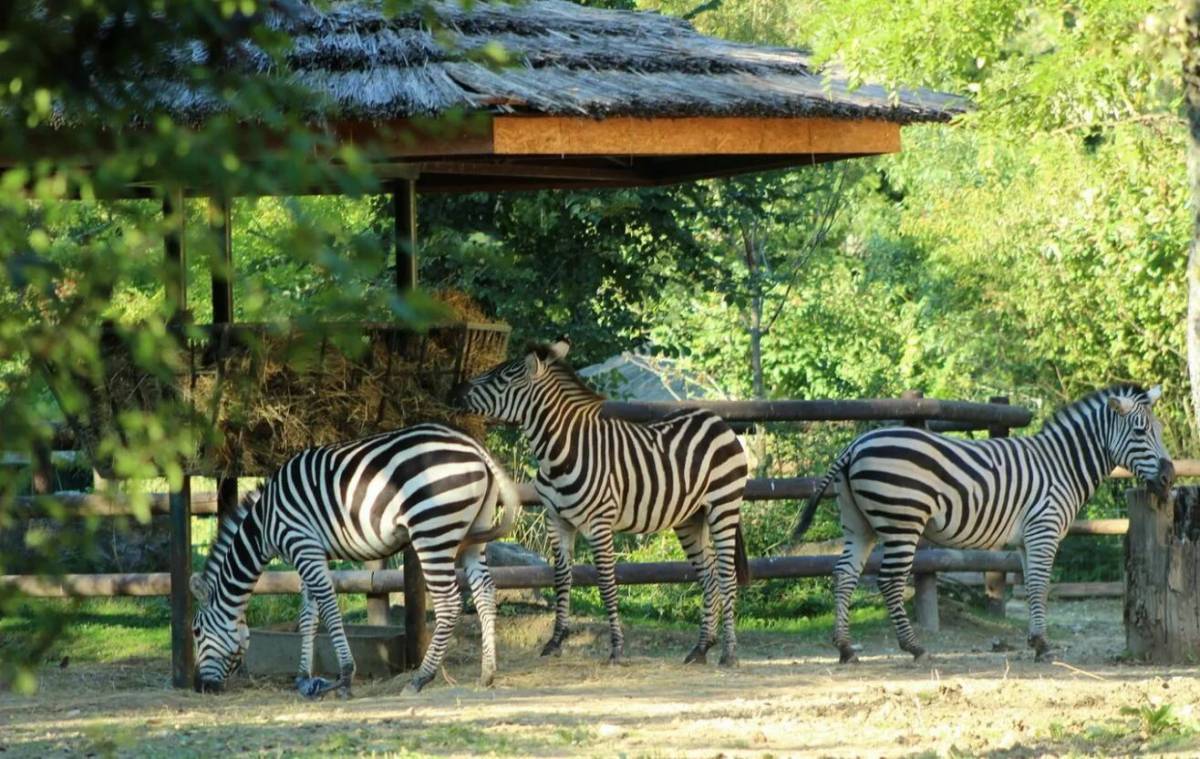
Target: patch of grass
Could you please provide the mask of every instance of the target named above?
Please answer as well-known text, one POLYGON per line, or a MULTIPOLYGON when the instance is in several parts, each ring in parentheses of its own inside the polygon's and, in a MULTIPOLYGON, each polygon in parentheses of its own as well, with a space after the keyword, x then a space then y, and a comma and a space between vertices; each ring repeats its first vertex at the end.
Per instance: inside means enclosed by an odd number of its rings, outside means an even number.
POLYGON ((0 645, 22 647, 32 641, 53 621, 61 626, 57 640, 47 654, 48 659, 56 661, 67 655, 74 661, 107 662, 169 654, 169 607, 165 599, 151 598, 96 598, 77 600, 51 599, 31 599, 21 605, 19 613, 0 618, 0 645))
POLYGON ((1121 714, 1137 718, 1139 729, 1145 737, 1153 737, 1166 733, 1181 733, 1184 729, 1184 724, 1175 713, 1173 704, 1166 703, 1156 706, 1149 704, 1138 706, 1123 706, 1120 711, 1121 714))
MULTIPOLYGON (((15 649, 28 648, 40 636, 53 628, 57 630, 57 639, 44 658, 55 663, 66 655, 76 662, 115 662, 132 659, 170 657, 170 607, 166 598, 115 597, 79 599, 29 599, 20 606, 18 612, 0 618, 0 646, 15 649)), ((299 614, 299 596, 293 594, 254 596, 246 614, 251 627, 296 621, 299 614)), ((344 595, 338 597, 344 618, 349 624, 365 620, 366 605, 364 596, 344 595)))

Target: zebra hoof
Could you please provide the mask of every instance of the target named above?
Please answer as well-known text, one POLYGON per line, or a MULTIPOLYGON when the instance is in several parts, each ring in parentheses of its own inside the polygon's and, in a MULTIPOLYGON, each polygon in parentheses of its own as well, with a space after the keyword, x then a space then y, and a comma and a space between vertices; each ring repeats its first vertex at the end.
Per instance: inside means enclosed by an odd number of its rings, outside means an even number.
POLYGON ((738 665, 738 658, 736 654, 732 653, 724 653, 718 662, 720 666, 728 668, 736 668, 738 665))
POLYGON ((623 652, 617 651, 613 651, 610 655, 606 663, 610 666, 622 666, 625 662, 623 652))
POLYGON ((560 641, 551 640, 545 644, 541 652, 542 657, 550 656, 557 657, 561 657, 562 653, 560 641))
POLYGON ((706 649, 698 645, 697 645, 688 653, 684 660, 684 664, 700 664, 702 665, 707 663, 706 649))
POLYGON ((493 686, 495 675, 494 671, 490 671, 482 673, 479 680, 479 686, 486 688, 493 686))
POLYGON ((1041 635, 1031 635, 1028 639, 1028 643, 1035 651, 1035 662, 1050 662, 1054 661, 1054 656, 1046 639, 1041 635))
POLYGON ((401 693, 401 697, 406 698, 412 698, 417 696, 426 684, 431 681, 432 677, 426 678, 418 676, 414 676, 412 680, 405 686, 401 693))
POLYGON ((913 660, 915 664, 927 664, 933 662, 933 657, 928 652, 923 649, 919 649, 911 652, 913 656, 913 660))
POLYGON ((855 664, 859 663, 858 652, 860 650, 858 646, 847 644, 839 647, 839 664, 855 664))

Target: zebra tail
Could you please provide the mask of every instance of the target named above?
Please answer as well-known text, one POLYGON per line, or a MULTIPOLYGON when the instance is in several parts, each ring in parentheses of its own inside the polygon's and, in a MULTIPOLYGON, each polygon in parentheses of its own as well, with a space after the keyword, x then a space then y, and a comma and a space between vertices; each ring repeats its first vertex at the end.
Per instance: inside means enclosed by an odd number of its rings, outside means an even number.
POLYGON ((838 457, 824 477, 820 480, 802 512, 793 531, 792 538, 793 542, 798 541, 807 531, 811 525, 821 497, 835 478, 845 469, 850 457, 851 446, 848 446, 838 457))
POLYGON ((747 585, 751 582, 752 577, 744 542, 742 528, 739 520, 735 533, 735 546, 734 550, 735 572, 736 581, 739 586, 743 586, 747 585))
POLYGON ((499 491, 499 500, 502 506, 502 511, 499 521, 489 529, 479 532, 468 533, 464 539, 463 546, 476 543, 485 543, 504 536, 510 532, 521 510, 521 501, 518 487, 507 475, 490 457, 485 457, 486 462, 497 483, 499 491))

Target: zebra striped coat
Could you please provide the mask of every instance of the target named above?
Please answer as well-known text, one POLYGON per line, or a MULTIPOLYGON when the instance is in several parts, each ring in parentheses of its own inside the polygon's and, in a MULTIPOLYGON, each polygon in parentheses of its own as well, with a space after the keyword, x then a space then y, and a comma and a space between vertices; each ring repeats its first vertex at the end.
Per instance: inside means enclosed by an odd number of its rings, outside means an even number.
POLYGON ((348 695, 354 669, 328 567, 328 558, 367 560, 389 557, 411 544, 418 556, 434 603, 437 621, 427 653, 406 691, 417 692, 435 676, 462 607, 454 563, 461 557, 479 612, 483 641, 482 683, 490 684, 495 671, 494 623, 495 613, 494 587, 485 560, 484 543, 508 533, 521 506, 515 487, 482 446, 463 433, 441 425, 423 424, 350 442, 309 449, 297 454, 271 476, 260 492, 242 499, 238 513, 224 522, 202 574, 192 577, 192 589, 200 604, 193 629, 197 655, 197 690, 219 690, 246 650, 249 636, 244 623, 244 609, 266 562, 278 555, 295 566, 303 584, 302 644, 298 689, 310 697, 336 688, 348 695), (319 614, 331 636, 340 665, 339 679, 331 684, 312 676, 312 651, 319 614), (492 527, 498 501, 504 505, 500 521, 492 527))
POLYGON ((1051 567, 1060 541, 1078 511, 1117 464, 1127 468, 1165 496, 1175 473, 1151 408, 1160 395, 1159 387, 1114 386, 1089 395, 1059 410, 1036 435, 973 441, 947 437, 912 428, 874 430, 859 437, 841 454, 805 508, 794 534, 797 539, 810 526, 820 494, 836 478, 845 545, 834 572, 835 608, 834 642, 844 663, 857 658, 849 635, 848 602, 875 541, 881 541, 884 551, 878 579, 901 647, 918 658, 925 656, 903 609, 902 593, 918 541, 923 537, 942 545, 964 548, 992 548, 1016 542, 1021 554, 1030 612, 1029 642, 1041 660, 1050 651, 1045 636, 1045 606, 1051 567))
POLYGON ((648 425, 603 418, 600 411, 604 398, 586 386, 564 361, 570 344, 563 339, 550 345, 535 347, 522 358, 505 363, 459 387, 458 400, 466 409, 522 426, 540 464, 535 487, 547 510, 555 559, 556 619, 553 635, 541 653, 558 655, 568 630, 572 551, 577 530, 590 540, 596 564, 600 591, 609 617, 612 661, 622 658, 624 640, 618 615, 613 538, 615 532, 651 533, 673 527, 701 581, 705 603, 699 641, 686 660, 704 662, 708 648, 716 641, 715 620, 723 621, 723 664, 736 664, 734 613, 737 583, 749 578, 740 527, 740 507, 747 475, 747 457, 739 440, 722 418, 703 410, 683 411, 648 425))

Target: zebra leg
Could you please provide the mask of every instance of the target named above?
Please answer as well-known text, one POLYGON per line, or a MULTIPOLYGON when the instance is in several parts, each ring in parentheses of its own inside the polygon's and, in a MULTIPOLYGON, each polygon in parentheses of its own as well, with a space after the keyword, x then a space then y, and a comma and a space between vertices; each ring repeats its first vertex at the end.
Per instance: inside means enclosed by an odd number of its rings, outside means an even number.
POLYGON ((569 632, 568 628, 572 579, 572 560, 576 531, 574 526, 547 509, 547 517, 550 523, 549 535, 554 553, 554 582, 556 599, 554 628, 551 639, 546 643, 541 652, 542 656, 560 656, 562 644, 569 632))
POLYGON ((355 666, 346 635, 324 552, 318 549, 297 554, 293 560, 302 582, 325 624, 339 662, 339 678, 330 684, 320 683, 318 687, 311 688, 304 694, 312 697, 318 697, 331 690, 338 689, 343 697, 350 697, 355 666))
POLYGON ((833 579, 835 602, 835 622, 832 642, 839 649, 839 662, 844 664, 858 661, 857 652, 850 635, 849 616, 849 607, 852 595, 859 582, 862 571, 876 541, 875 531, 866 520, 853 502, 853 496, 848 493, 839 496, 844 544, 842 553, 834 568, 833 579), (850 499, 848 503, 842 499, 850 499))
POLYGON ((607 524, 598 524, 591 529, 590 541, 597 571, 597 578, 600 594, 606 608, 610 630, 610 651, 609 664, 617 664, 623 659, 623 636, 618 607, 618 589, 615 576, 615 560, 612 527, 607 524))
POLYGON ((1031 540, 1027 537, 1021 554, 1030 620, 1028 643, 1035 651, 1035 660, 1041 662, 1054 660, 1046 636, 1046 615, 1047 599, 1052 566, 1058 547, 1058 537, 1051 535, 1031 540))
POLYGON ((901 648, 919 661, 927 657, 926 651, 919 643, 904 609, 903 598, 904 589, 912 564, 919 535, 908 535, 904 536, 892 536, 884 542, 884 553, 879 574, 880 587, 901 648))
POLYGON ((490 686, 493 682, 496 669, 495 627, 496 609, 495 588, 486 563, 485 545, 476 544, 469 547, 464 551, 463 562, 480 623, 481 631, 481 667, 480 686, 490 686))
POLYGON ((683 549, 691 565, 696 571, 703 593, 703 615, 701 624, 699 641, 685 657, 684 663, 706 663, 706 652, 716 640, 715 631, 715 619, 718 612, 717 579, 714 564, 714 558, 708 543, 708 528, 702 512, 699 512, 686 522, 676 527, 675 531, 683 549))
POLYGON ((736 535, 740 517, 739 509, 741 501, 740 494, 734 501, 719 505, 707 505, 705 514, 714 547, 722 613, 722 655, 719 664, 728 667, 737 667, 736 616, 737 583, 736 574, 736 535))
POLYGON ((416 694, 433 679, 442 661, 462 609, 462 599, 456 577, 453 549, 436 552, 417 548, 417 553, 427 584, 428 590, 434 601, 435 627, 425 657, 409 684, 404 689, 402 695, 411 696, 416 694))
POLYGON ((318 624, 318 609, 307 587, 302 584, 301 591, 301 600, 302 604, 298 628, 301 639, 301 647, 297 685, 312 678, 314 645, 318 624))

